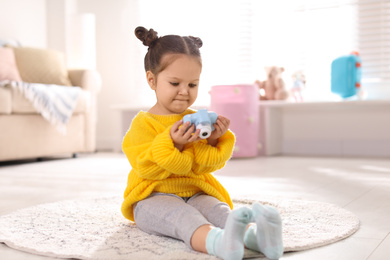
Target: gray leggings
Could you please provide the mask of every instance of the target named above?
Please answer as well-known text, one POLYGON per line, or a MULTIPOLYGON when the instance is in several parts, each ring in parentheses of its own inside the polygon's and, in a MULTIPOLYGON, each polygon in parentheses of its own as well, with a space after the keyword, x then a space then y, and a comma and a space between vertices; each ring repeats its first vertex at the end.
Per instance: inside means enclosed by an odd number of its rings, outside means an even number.
POLYGON ((151 234, 172 237, 184 241, 191 249, 191 238, 196 229, 205 224, 210 224, 216 227, 224 228, 228 216, 231 211, 228 205, 211 196, 207 195, 203 193, 199 193, 189 198, 182 198, 173 194, 161 193, 154 193, 147 198, 137 203, 134 209, 134 217, 136 225, 143 231, 151 234))

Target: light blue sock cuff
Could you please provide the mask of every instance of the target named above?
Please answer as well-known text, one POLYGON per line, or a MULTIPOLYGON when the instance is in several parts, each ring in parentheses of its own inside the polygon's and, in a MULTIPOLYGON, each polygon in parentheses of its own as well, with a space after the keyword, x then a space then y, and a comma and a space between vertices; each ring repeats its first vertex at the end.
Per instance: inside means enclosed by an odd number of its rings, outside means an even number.
POLYGON ((206 249, 209 254, 212 255, 216 256, 215 249, 215 244, 216 240, 220 235, 223 231, 223 230, 217 227, 216 227, 212 229, 211 229, 208 234, 206 238, 206 249))

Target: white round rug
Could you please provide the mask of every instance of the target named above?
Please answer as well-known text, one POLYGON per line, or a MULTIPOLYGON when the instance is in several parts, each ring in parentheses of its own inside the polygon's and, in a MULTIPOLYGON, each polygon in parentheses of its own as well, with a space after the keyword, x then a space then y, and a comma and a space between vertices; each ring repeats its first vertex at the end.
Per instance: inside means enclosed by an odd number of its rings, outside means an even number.
MULTIPOLYGON (((215 259, 218 258, 193 251, 182 242, 174 239, 146 234, 124 218, 119 211, 123 198, 115 196, 91 199, 61 201, 59 202, 40 205, 20 210, 0 217, 0 241, 15 249, 41 255, 63 258, 69 258, 94 260, 107 259, 113 260, 130 259, 215 259)), ((341 240, 351 235, 359 229, 359 219, 351 212, 331 204, 311 201, 291 200, 276 200, 274 201, 260 201, 261 203, 271 205, 278 209, 283 219, 283 236, 285 251, 298 251, 321 246, 341 240)), ((253 202, 252 200, 233 200, 236 208, 245 205, 250 206, 253 202)), ((246 249, 245 257, 252 257, 259 254, 246 249)))

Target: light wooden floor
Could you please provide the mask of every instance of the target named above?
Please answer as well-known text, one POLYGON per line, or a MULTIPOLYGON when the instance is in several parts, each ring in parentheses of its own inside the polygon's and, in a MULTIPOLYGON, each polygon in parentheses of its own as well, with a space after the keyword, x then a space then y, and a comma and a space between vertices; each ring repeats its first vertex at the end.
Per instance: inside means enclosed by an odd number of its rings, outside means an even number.
MULTIPOLYGON (((282 259, 349 259, 357 260, 364 259, 377 260, 390 259, 390 159, 367 159, 291 157, 260 157, 252 159, 232 159, 224 169, 216 173, 220 181, 230 192, 232 196, 275 196, 291 199, 316 200, 335 204, 345 208, 358 216, 361 221, 361 227, 357 233, 342 241, 326 246, 301 252, 285 254, 282 259)), ((38 204, 82 197, 94 197, 109 193, 122 194, 125 187, 127 175, 130 167, 126 159, 122 154, 106 153, 100 153, 91 155, 82 155, 75 159, 51 159, 40 162, 33 161, 20 163, 0 163, 0 215, 10 213, 15 210, 38 204)), ((55 259, 29 254, 11 249, 0 243, 0 259, 17 260, 55 259)))

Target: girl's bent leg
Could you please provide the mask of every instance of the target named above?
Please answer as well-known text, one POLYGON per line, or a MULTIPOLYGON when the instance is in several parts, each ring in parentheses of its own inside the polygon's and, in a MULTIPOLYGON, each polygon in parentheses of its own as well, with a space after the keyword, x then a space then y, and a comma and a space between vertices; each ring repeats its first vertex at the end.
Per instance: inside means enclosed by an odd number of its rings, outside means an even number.
POLYGON ((171 194, 164 194, 156 193, 145 199, 138 202, 134 209, 134 216, 136 224, 141 230, 150 234, 172 237, 184 241, 191 248, 191 239, 196 230, 200 227, 206 225, 210 225, 210 224, 197 209, 185 203, 183 199, 171 194))
POLYGON ((230 207, 225 203, 220 201, 214 197, 208 195, 203 193, 199 193, 189 199, 187 203, 195 208, 213 225, 220 228, 224 228, 228 217, 231 211, 230 207))

